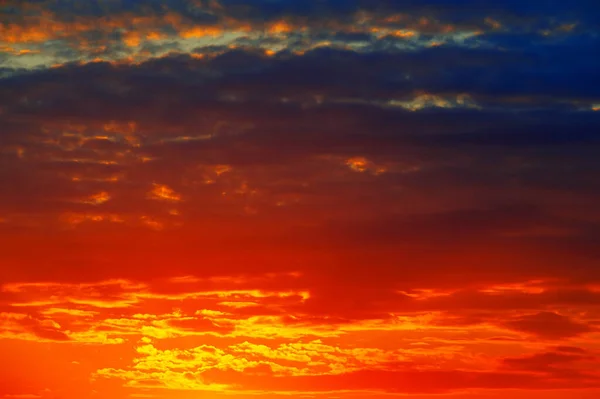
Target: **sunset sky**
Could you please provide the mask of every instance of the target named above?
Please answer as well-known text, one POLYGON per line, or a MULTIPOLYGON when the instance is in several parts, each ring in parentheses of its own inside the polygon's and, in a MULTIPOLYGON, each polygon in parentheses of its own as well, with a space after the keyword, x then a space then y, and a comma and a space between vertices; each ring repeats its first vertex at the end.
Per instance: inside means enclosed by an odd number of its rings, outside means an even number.
POLYGON ((600 0, 0 0, 0 399, 413 399, 600 399, 600 51, 600 0))

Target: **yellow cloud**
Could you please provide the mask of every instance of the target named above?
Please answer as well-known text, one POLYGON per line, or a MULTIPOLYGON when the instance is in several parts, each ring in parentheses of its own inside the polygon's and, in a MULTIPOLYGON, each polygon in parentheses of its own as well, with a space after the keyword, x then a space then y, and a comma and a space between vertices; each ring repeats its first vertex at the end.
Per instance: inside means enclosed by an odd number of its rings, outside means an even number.
POLYGON ((82 201, 80 201, 87 204, 96 205, 100 205, 107 202, 111 199, 111 197, 108 193, 103 191, 96 194, 90 196, 82 201))
POLYGON ((165 185, 159 184, 153 184, 152 190, 148 193, 148 197, 155 200, 159 200, 175 202, 181 201, 181 195, 169 187, 165 185))

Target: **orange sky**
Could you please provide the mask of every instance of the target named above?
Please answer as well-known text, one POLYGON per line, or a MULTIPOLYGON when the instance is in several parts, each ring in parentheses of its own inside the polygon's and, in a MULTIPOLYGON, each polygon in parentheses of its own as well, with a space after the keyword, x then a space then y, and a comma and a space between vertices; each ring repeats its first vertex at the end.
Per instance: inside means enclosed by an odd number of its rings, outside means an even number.
POLYGON ((507 0, 495 2, 429 0, 424 2, 259 0, 80 1, 10 1, 0 4, 0 399, 384 398, 455 399, 590 399, 600 397, 600 187, 597 179, 600 121, 596 71, 600 62, 591 50, 598 47, 596 6, 531 4, 531 9, 507 0))

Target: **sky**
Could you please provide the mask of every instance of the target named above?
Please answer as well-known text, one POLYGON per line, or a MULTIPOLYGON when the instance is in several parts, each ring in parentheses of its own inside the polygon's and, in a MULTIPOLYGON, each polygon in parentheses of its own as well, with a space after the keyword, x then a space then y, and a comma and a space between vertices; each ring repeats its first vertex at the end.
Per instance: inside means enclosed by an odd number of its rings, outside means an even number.
POLYGON ((2 0, 0 8, 0 399, 309 399, 590 399, 600 397, 600 57, 600 2, 589 0, 2 0))

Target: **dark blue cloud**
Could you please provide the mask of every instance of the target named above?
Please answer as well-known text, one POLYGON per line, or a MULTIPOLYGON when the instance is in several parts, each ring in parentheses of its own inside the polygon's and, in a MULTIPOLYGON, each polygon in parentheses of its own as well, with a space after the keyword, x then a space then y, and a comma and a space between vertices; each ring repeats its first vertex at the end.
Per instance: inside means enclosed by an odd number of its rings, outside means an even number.
MULTIPOLYGON (((221 9, 212 2, 152 1, 41 2, 65 21, 79 16, 152 15, 160 17, 172 11, 199 25, 230 17, 256 24, 255 31, 229 44, 198 40, 188 55, 174 38, 140 45, 151 54, 139 62, 68 63, 61 66, 27 71, 0 70, 0 150, 3 156, 0 183, 13 189, 2 200, 5 206, 23 213, 40 208, 54 212, 66 209, 60 195, 78 196, 106 188, 103 180, 115 174, 127 174, 128 181, 111 182, 119 192, 109 204, 116 211, 132 211, 132 192, 142 198, 153 177, 178 190, 202 173, 197 169, 205 164, 228 164, 268 195, 297 195, 306 199, 305 210, 327 213, 378 209, 354 237, 343 225, 340 242, 409 240, 414 233, 429 238, 437 228, 439 242, 451 242, 457 231, 466 242, 485 234, 492 242, 509 214, 508 227, 536 228, 536 224, 564 227, 576 231, 586 249, 598 225, 580 216, 600 197, 600 186, 593 179, 600 171, 597 156, 600 144, 600 113, 590 109, 600 102, 598 38, 591 30, 598 7, 595 2, 515 1, 264 1, 221 0, 221 9), (106 122, 137 123, 139 147, 127 146, 123 137, 110 141, 90 138, 78 148, 72 136, 60 136, 72 124, 86 124, 86 135, 99 133, 106 122), (376 20, 405 12, 409 21, 387 22, 393 28, 415 29, 414 37, 395 37, 389 32, 351 31, 352 19, 358 10, 372 11, 376 20), (261 23, 287 17, 306 30, 265 38, 261 36, 261 23), (399 205, 425 209, 437 223, 423 219, 413 222, 397 215, 399 205), (442 29, 418 30, 421 16, 459 25, 443 36, 442 29), (344 162, 351 157, 364 157, 386 172, 354 171, 344 162), (106 154, 153 159, 145 163, 98 164, 106 154), (79 170, 94 178, 74 188, 64 180, 79 170), (321 21, 345 21, 347 29, 325 28, 321 21), (489 17, 503 25, 495 29, 484 21, 489 17), (283 48, 270 56, 261 47, 283 48), (561 28, 561 23, 579 23, 575 28, 561 28), (479 35, 460 35, 479 28, 479 35), (422 198, 441 198, 422 205, 422 198), (561 194, 572 196, 555 203, 561 194), (34 195, 44 190, 48 199, 34 195), (309 45, 324 42, 318 49, 309 45)), ((234 205, 222 201, 223 187, 204 186, 195 199, 200 206, 186 209, 190 218, 233 209, 234 205)), ((88 60, 89 51, 55 41, 45 44, 67 59, 88 60)), ((108 35, 108 45, 102 52, 108 58, 125 50, 119 31, 108 35)), ((86 32, 84 38, 101 42, 97 32, 86 32)))
POLYGON ((25 4, 42 5, 65 16, 74 15, 91 15, 96 16, 127 12, 145 12, 162 13, 169 9, 191 17, 211 15, 216 3, 227 14, 238 17, 264 21, 288 16, 318 19, 336 17, 344 18, 353 14, 360 10, 386 14, 393 13, 419 14, 434 17, 447 22, 460 23, 470 22, 487 17, 504 19, 508 22, 516 22, 541 23, 546 20, 578 22, 597 26, 596 16, 600 13, 600 5, 595 0, 580 0, 571 2, 555 0, 533 0, 529 1, 505 0, 492 2, 485 0, 399 0, 395 1, 381 0, 319 0, 315 1, 295 0, 221 0, 217 2, 209 0, 192 1, 188 0, 170 0, 166 1, 154 0, 97 0, 81 2, 74 0, 58 0, 48 1, 29 0, 4 6, 3 12, 15 12, 25 4))

